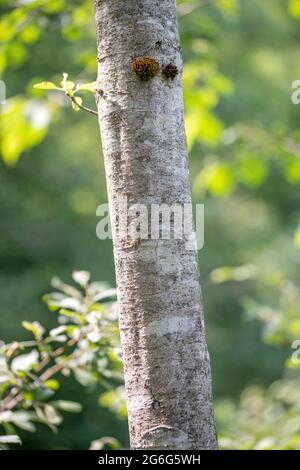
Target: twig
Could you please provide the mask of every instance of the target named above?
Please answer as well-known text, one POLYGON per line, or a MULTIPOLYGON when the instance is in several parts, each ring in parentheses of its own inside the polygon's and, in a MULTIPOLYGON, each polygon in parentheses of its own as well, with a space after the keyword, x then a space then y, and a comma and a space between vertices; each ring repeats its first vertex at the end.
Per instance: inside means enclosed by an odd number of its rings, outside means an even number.
MULTIPOLYGON (((1 408, 4 410, 9 410, 15 407, 23 398, 18 389, 14 387, 11 391, 3 401, 1 408)), ((61 346, 54 351, 51 355, 51 357, 46 358, 40 363, 36 369, 37 372, 40 372, 45 366, 49 364, 50 360, 59 356, 65 352, 67 348, 73 346, 78 342, 79 338, 76 340, 73 338, 67 342, 66 347, 61 346)), ((54 365, 48 369, 39 377, 32 383, 33 387, 37 386, 38 384, 47 380, 61 370, 65 365, 63 362, 54 365)), ((72 357, 74 355, 74 351, 73 353, 68 357, 72 357)))
MULTIPOLYGON (((64 362, 60 362, 48 369, 39 377, 39 381, 44 382, 48 380, 66 366, 64 362)), ((74 353, 72 356, 72 354, 68 357, 71 358, 74 356, 74 353)))
POLYGON ((69 94, 67 94, 67 95, 75 105, 79 107, 81 109, 91 114, 98 116, 98 112, 81 104, 77 102, 75 97, 69 94))
POLYGON ((70 347, 74 345, 78 342, 78 339, 76 340, 73 338, 66 343, 66 347, 63 346, 60 347, 55 350, 50 356, 51 357, 47 357, 40 362, 36 368, 36 371, 39 372, 47 365, 48 365, 51 360, 52 359, 57 357, 64 353, 67 347, 70 347))

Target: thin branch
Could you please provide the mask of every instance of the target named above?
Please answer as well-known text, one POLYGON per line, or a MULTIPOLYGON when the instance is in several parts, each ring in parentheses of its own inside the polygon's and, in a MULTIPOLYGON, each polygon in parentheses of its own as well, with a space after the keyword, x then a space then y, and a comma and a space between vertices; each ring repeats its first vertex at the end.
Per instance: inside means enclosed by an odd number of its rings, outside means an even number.
MULTIPOLYGON (((48 369, 39 377, 32 383, 33 388, 34 388, 40 385, 39 384, 48 380, 63 369, 66 365, 64 362, 59 362, 54 365, 48 369)), ((20 393, 10 399, 3 409, 6 411, 15 408, 15 406, 21 402, 22 402, 23 398, 22 394, 20 393)), ((76 357, 76 355, 74 351, 69 357, 69 359, 75 357, 76 357)))
MULTIPOLYGON (((59 372, 67 365, 62 361, 62 362, 57 363, 50 368, 45 371, 39 378, 39 381, 44 382, 48 380, 54 375, 59 372)), ((71 358, 77 356, 74 354, 72 354, 68 357, 71 358)))
POLYGON ((51 353, 49 357, 47 357, 40 362, 36 368, 36 372, 40 372, 46 365, 48 365, 51 360, 51 359, 55 358, 59 356, 65 352, 67 347, 70 347, 74 345, 78 342, 78 339, 76 340, 73 338, 66 343, 66 347, 62 346, 58 348, 54 351, 51 353))
POLYGON ((96 116, 98 116, 98 112, 81 104, 77 102, 75 97, 69 94, 67 94, 67 95, 75 105, 79 107, 81 109, 87 112, 96 116))
MULTIPOLYGON (((18 388, 14 387, 3 401, 0 408, 4 410, 9 410, 15 407, 19 403, 23 400, 22 394, 20 394, 18 388)), ((58 357, 66 351, 67 347, 70 347, 76 344, 79 340, 79 338, 76 340, 73 338, 67 342, 65 347, 61 346, 54 351, 49 358, 46 358, 37 366, 36 371, 39 372, 54 358, 58 357)), ((54 375, 60 371, 66 365, 62 362, 54 365, 48 369, 39 377, 32 383, 33 387, 37 386, 38 384, 47 380, 54 375)), ((75 355, 74 352, 68 357, 70 358, 75 355)))

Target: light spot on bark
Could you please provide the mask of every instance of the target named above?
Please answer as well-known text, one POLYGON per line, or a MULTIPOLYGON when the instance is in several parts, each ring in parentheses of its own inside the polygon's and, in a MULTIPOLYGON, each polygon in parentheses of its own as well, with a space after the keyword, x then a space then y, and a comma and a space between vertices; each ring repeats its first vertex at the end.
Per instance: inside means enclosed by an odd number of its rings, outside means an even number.
POLYGON ((154 320, 144 327, 144 333, 146 336, 151 335, 161 336, 169 334, 179 334, 183 335, 193 331, 195 327, 195 323, 193 319, 189 317, 184 317, 175 316, 171 317, 166 317, 158 320, 154 320))
POLYGON ((153 400, 150 396, 148 396, 144 393, 143 395, 131 396, 129 400, 128 401, 127 408, 128 406, 128 412, 132 414, 137 413, 138 413, 142 410, 147 408, 151 408, 153 400))
POLYGON ((145 448, 158 449, 162 449, 166 448, 173 449, 189 449, 189 437, 184 431, 168 426, 157 426, 147 431, 142 437, 143 446, 140 448, 147 449, 145 448))

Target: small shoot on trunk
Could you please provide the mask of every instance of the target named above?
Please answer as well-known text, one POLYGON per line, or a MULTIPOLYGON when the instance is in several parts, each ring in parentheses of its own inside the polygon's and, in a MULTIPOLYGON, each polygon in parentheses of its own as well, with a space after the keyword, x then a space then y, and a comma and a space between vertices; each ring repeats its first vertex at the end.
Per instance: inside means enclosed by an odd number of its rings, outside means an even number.
POLYGON ((55 90, 63 92, 71 101, 72 106, 75 111, 83 110, 91 114, 98 116, 98 112, 85 106, 81 97, 76 95, 79 91, 88 91, 94 93, 95 89, 96 82, 83 83, 79 83, 75 84, 75 82, 68 80, 68 74, 63 72, 63 78, 59 85, 54 84, 53 82, 47 81, 41 82, 34 85, 34 88, 44 90, 55 90))

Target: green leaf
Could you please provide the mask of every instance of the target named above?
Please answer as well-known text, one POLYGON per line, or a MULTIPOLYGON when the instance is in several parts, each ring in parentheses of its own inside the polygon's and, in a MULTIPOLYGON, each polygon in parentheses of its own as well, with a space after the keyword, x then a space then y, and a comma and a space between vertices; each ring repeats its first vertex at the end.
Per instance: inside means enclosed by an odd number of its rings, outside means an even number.
POLYGON ((51 279, 51 286, 61 291, 68 296, 73 297, 80 299, 82 298, 82 294, 81 294, 80 290, 79 290, 71 285, 64 283, 59 277, 55 277, 51 279))
POLYGON ((17 69, 18 68, 27 60, 28 56, 28 50, 24 46, 22 43, 15 39, 15 40, 9 42, 9 43, 6 48, 6 53, 10 67, 13 68, 17 69))
POLYGON ((82 324, 87 323, 86 317, 84 315, 80 314, 77 313, 67 309, 65 309, 64 308, 59 310, 59 315, 75 319, 76 320, 78 320, 78 322, 82 324))
POLYGON ((39 401, 46 401, 51 397, 54 395, 54 390, 47 388, 40 386, 42 387, 38 387, 35 392, 35 399, 39 401))
POLYGON ((33 23, 31 23, 22 30, 20 34, 20 37, 23 42, 27 44, 32 44, 36 42, 39 38, 40 34, 40 28, 37 24, 33 23))
POLYGON ((68 79, 68 75, 67 73, 63 73, 63 79, 60 84, 61 84, 62 89, 67 93, 70 94, 74 88, 75 87, 75 83, 73 81, 69 81, 68 79))
POLYGON ((47 380, 44 384, 44 386, 50 389, 55 391, 59 389, 60 387, 60 382, 59 384, 58 380, 54 379, 51 379, 47 380))
POLYGON ((40 340, 42 337, 45 331, 45 330, 40 323, 36 321, 34 322, 23 321, 22 324, 22 325, 26 330, 31 332, 34 336, 36 340, 40 340))
POLYGON ((299 0, 289 0, 288 7, 289 14, 294 18, 296 19, 300 19, 300 4, 299 0))
POLYGON ((5 164, 9 166, 14 166, 24 151, 29 149, 36 145, 43 139, 46 134, 48 124, 51 116, 49 107, 37 100, 24 100, 20 97, 7 100, 7 104, 1 111, 2 113, 0 117, 1 123, 1 156, 5 164))
MULTIPOLYGON (((85 271, 74 271, 72 274, 73 280, 77 283, 83 287, 85 287, 87 286, 90 279, 91 275, 89 272, 85 271)), ((78 99, 77 97, 76 99, 78 99)))
POLYGON ((62 34, 64 38, 70 41, 74 41, 78 40, 81 36, 81 29, 71 24, 68 24, 62 28, 62 34))
POLYGON ((206 188, 215 196, 218 197, 224 196, 230 194, 234 188, 235 182, 232 172, 231 167, 226 163, 222 161, 220 162, 216 160, 212 160, 207 162, 203 169, 199 172, 195 180, 194 189, 196 193, 206 188))
POLYGON ((96 379, 92 372, 89 371, 85 369, 77 367, 73 371, 76 379, 81 385, 86 386, 91 386, 95 384, 96 383, 96 379))
POLYGON ((10 381, 11 379, 8 373, 7 373, 0 371, 0 385, 1 385, 10 381))
POLYGON ((257 155, 250 153, 242 153, 239 157, 239 161, 237 171, 237 175, 239 180, 247 186, 254 188, 260 186, 265 180, 268 175, 268 165, 266 161, 262 155, 257 155))
POLYGON ((99 404, 105 408, 108 408, 109 410, 117 415, 119 419, 125 419, 127 416, 126 398, 124 388, 122 385, 114 389, 110 390, 103 393, 99 396, 99 404))
POLYGON ((50 330, 49 334, 53 341, 62 342, 66 342, 68 338, 65 334, 61 334, 65 332, 66 328, 64 325, 61 325, 57 327, 51 330, 50 330))
POLYGON ((44 296, 43 297, 43 301, 47 303, 48 307, 52 310, 56 310, 60 308, 64 308, 74 310, 80 313, 83 309, 83 305, 81 301, 77 299, 72 297, 68 297, 63 294, 59 293, 51 293, 53 294, 48 294, 44 296))
POLYGON ((224 13, 230 15, 236 15, 238 8, 238 1, 236 0, 216 0, 216 6, 224 13))
POLYGON ((105 301, 103 300, 113 299, 111 298, 115 299, 117 295, 117 290, 114 288, 110 288, 112 289, 108 289, 105 291, 101 292, 94 297, 93 300, 94 302, 105 301))
POLYGON ((19 436, 17 435, 3 435, 5 436, 0 436, 0 443, 3 444, 3 443, 8 444, 22 444, 22 442, 19 436))
POLYGON ((45 90, 62 90, 62 88, 49 81, 43 81, 45 82, 41 82, 34 85, 33 88, 45 90))
POLYGON ((31 432, 35 432, 36 429, 34 424, 31 421, 32 418, 34 418, 34 413, 22 411, 18 411, 13 413, 12 412, 12 416, 10 420, 11 422, 21 429, 31 432))
POLYGON ((14 372, 30 370, 34 365, 38 363, 39 358, 39 354, 37 350, 33 349, 30 353, 20 355, 13 359, 11 364, 11 368, 14 372))
POLYGON ((102 450, 106 448, 111 449, 116 449, 116 450, 121 448, 121 446, 120 442, 115 439, 111 437, 105 437, 92 441, 89 450, 102 450))
POLYGON ((68 412, 74 413, 78 413, 82 411, 82 406, 80 403, 71 401, 62 400, 58 400, 56 401, 51 403, 53 406, 61 410, 68 412))
POLYGON ((80 83, 76 85, 76 88, 75 91, 82 91, 80 90, 93 92, 95 91, 96 81, 92 81, 94 82, 85 83, 85 84, 80 83))
POLYGON ((187 110, 186 118, 187 138, 189 149, 192 149, 193 146, 198 140, 203 142, 207 145, 213 147, 219 143, 221 135, 223 128, 223 124, 214 114, 203 108, 187 110))
POLYGON ((296 231, 294 235, 294 243, 296 247, 300 249, 300 226, 299 226, 296 231))
POLYGON ((83 101, 81 97, 74 97, 74 102, 72 99, 72 106, 75 112, 76 110, 76 112, 80 111, 80 106, 82 106, 83 101))
POLYGON ((48 14, 56 14, 63 10, 64 6, 65 6, 64 1, 65 0, 49 0, 45 2, 40 2, 45 5, 43 5, 43 11, 48 14))
POLYGON ((217 284, 230 281, 242 282, 253 278, 256 275, 257 271, 256 267, 253 265, 243 265, 238 267, 226 266, 220 267, 215 269, 211 272, 210 277, 213 282, 217 284))
POLYGON ((62 418, 60 414, 58 412, 55 407, 49 404, 46 404, 44 407, 44 411, 47 422, 53 425, 58 425, 62 422, 62 418))

